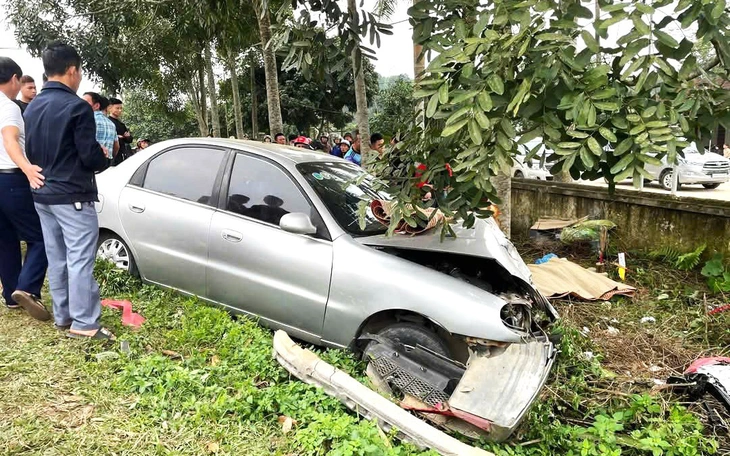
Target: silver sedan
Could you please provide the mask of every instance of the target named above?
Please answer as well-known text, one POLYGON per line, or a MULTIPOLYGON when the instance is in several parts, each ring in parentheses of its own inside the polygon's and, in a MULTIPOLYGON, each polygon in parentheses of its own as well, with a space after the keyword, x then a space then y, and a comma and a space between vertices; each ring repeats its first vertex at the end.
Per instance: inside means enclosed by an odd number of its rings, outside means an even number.
POLYGON ((455 228, 457 237, 440 240, 438 231, 415 236, 385 236, 386 230, 369 211, 360 217, 362 202, 389 198, 372 187, 372 178, 358 167, 331 156, 273 144, 208 138, 171 140, 151 146, 98 176, 100 238, 98 255, 152 283, 198 297, 206 301, 259 319, 261 323, 311 343, 360 351, 369 362, 368 372, 382 389, 414 400, 425 409, 445 416, 441 423, 468 435, 485 435, 498 440, 509 436, 538 395, 554 360, 555 351, 543 329, 558 316, 545 298, 534 287, 526 265, 492 220, 478 220, 473 229, 455 228))

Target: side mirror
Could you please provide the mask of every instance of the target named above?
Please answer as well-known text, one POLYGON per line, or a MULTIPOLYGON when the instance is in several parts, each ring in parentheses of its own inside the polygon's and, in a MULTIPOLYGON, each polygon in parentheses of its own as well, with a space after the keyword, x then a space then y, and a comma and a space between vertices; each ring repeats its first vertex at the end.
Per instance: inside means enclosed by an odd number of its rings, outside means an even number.
POLYGON ((281 217, 279 225, 281 229, 287 232, 307 235, 312 234, 316 234, 317 229, 313 224, 309 216, 303 213, 289 213, 281 217))

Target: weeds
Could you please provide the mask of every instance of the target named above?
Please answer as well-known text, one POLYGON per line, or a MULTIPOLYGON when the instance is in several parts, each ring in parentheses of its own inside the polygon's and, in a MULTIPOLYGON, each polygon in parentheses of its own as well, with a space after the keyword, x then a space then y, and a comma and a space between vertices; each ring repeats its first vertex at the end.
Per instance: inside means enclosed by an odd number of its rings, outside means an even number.
MULTIPOLYGON (((147 286, 101 263, 96 270, 104 297, 130 299, 148 321, 134 334, 121 327, 113 310, 103 309, 104 324, 113 328, 120 340, 129 342, 131 351, 123 352, 90 342, 68 341, 46 326, 17 324, 28 320, 21 313, 0 317, 0 380, 0 392, 6 399, 0 406, 0 446, 6 454, 75 454, 81 452, 107 454, 180 454, 415 455, 423 452, 394 438, 394 433, 384 433, 376 424, 359 418, 332 397, 292 377, 272 359, 272 334, 251 320, 235 317, 197 301, 147 286), (53 384, 50 394, 33 394, 38 384, 53 384), (58 397, 76 397, 72 402, 59 404, 58 397), (96 357, 112 351, 114 356, 96 357)), ((565 318, 554 330, 561 339, 558 358, 544 393, 511 443, 475 443, 500 455, 586 455, 713 454, 718 442, 704 434, 699 419, 684 408, 652 394, 636 377, 627 382, 615 361, 618 352, 601 337, 588 337, 581 327, 590 327, 590 335, 600 334, 604 317, 621 319, 621 334, 632 335, 636 341, 641 328, 629 325, 650 309, 657 315, 657 331, 663 331, 666 318, 684 308, 690 311, 677 325, 696 320, 702 323, 695 332, 684 333, 680 342, 699 346, 711 336, 719 343, 729 340, 727 320, 707 321, 701 299, 690 295, 688 278, 656 275, 647 264, 635 262, 633 276, 641 287, 638 303, 560 305, 565 318)), ((364 382, 363 364, 347 351, 314 349, 324 359, 364 382)), ((630 342, 622 341, 621 351, 629 351, 630 342)))

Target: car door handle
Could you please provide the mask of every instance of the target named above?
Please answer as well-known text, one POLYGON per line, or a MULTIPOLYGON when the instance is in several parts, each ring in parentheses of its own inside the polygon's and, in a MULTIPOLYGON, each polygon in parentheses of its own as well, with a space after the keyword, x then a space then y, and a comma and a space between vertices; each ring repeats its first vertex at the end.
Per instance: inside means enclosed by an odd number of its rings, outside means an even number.
POLYGON ((241 233, 231 230, 223 230, 221 234, 223 239, 234 243, 240 242, 243 238, 241 233))
POLYGON ((136 213, 140 213, 144 212, 145 208, 145 206, 140 204, 129 203, 129 207, 131 211, 136 213))

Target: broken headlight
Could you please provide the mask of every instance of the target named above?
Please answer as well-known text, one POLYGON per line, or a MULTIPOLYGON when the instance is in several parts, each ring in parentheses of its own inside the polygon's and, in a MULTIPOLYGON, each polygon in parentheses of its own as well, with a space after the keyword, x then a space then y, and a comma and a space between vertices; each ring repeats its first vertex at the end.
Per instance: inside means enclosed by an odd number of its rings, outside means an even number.
POLYGON ((518 303, 508 303, 500 310, 500 317, 505 325, 512 330, 524 333, 530 333, 532 322, 530 309, 527 305, 518 303))

